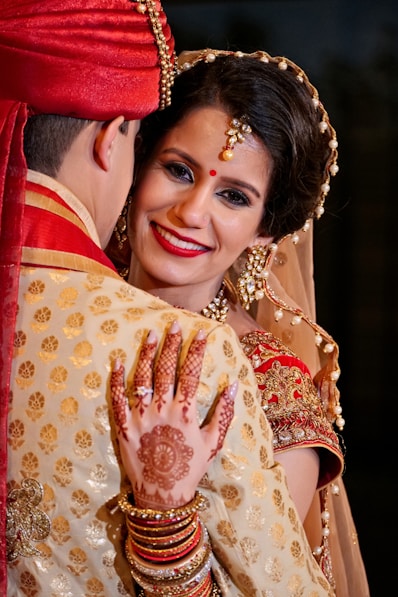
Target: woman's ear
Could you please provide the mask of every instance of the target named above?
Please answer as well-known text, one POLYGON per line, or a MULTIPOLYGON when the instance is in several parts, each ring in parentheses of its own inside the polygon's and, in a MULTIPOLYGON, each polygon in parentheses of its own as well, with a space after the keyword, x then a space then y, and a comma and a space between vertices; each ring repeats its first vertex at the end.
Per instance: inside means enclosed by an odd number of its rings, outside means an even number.
POLYGON ((109 171, 111 163, 112 148, 115 140, 120 132, 119 128, 125 119, 122 115, 112 120, 104 122, 101 126, 96 135, 94 145, 94 159, 98 166, 105 171, 109 171))
POLYGON ((259 234, 253 238, 253 241, 250 246, 255 246, 257 245, 266 246, 273 242, 273 236, 271 236, 267 237, 259 234))

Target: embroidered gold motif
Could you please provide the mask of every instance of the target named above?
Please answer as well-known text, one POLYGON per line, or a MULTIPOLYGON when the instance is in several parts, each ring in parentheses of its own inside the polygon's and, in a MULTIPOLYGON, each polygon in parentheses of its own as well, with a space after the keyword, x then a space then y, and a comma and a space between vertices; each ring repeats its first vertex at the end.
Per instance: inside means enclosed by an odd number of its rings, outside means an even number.
POLYGON ((241 502, 240 496, 236 487, 232 485, 224 485, 221 489, 221 494, 224 500, 225 504, 228 509, 232 509, 234 510, 238 508, 241 502))
POLYGON ((111 300, 106 296, 97 296, 94 300, 92 304, 90 306, 90 310, 93 314, 97 315, 104 314, 108 312, 112 304, 111 300))
POLYGON ((104 276, 96 274, 88 274, 87 277, 87 281, 85 285, 88 291, 92 291, 99 290, 103 285, 104 280, 104 276))
POLYGON ((88 398, 94 398, 100 396, 100 388, 102 383, 102 379, 100 375, 96 372, 91 372, 84 377, 84 386, 81 390, 82 395, 88 398))
POLYGON ((26 293, 24 294, 24 298, 27 303, 32 304, 39 301, 43 300, 43 294, 45 290, 45 284, 39 280, 34 280, 29 286, 26 293))
POLYGON ((59 297, 57 301, 57 305, 62 309, 67 309, 73 307, 78 297, 78 291, 74 288, 65 288, 60 292, 59 297))
POLYGON ((91 357, 93 352, 93 348, 91 343, 85 340, 81 342, 76 345, 73 351, 73 356, 70 357, 71 361, 75 367, 80 368, 86 366, 92 362, 92 358, 91 357))
POLYGON ((39 309, 34 313, 33 320, 34 320, 31 325, 33 331, 37 333, 44 331, 48 328, 49 323, 51 319, 51 311, 48 307, 44 307, 39 309))
POLYGON ((57 351, 59 347, 59 343, 58 339, 54 336, 50 336, 43 339, 41 345, 41 349, 38 354, 43 362, 49 362, 55 360, 57 357, 57 351))
POLYGON ((60 422, 66 426, 71 426, 77 422, 78 420, 79 402, 73 397, 63 399, 60 405, 60 412, 58 416, 60 422))
POLYGON ((53 425, 49 423, 42 428, 40 432, 40 440, 38 445, 42 450, 44 454, 50 454, 58 448, 57 442, 58 436, 57 428, 53 425))
POLYGON ((24 349, 26 345, 27 337, 25 333, 21 331, 16 331, 14 339, 14 355, 19 354, 17 355, 22 355, 24 351, 24 349))
POLYGON ((26 361, 20 364, 15 382, 19 385, 21 389, 25 389, 32 385, 35 372, 34 364, 30 361, 26 361))
POLYGON ((53 369, 50 373, 50 380, 48 384, 48 388, 55 393, 60 392, 64 390, 66 386, 66 382, 68 378, 68 373, 67 369, 63 366, 58 366, 53 369))
POLYGON ((84 314, 77 312, 69 315, 66 321, 66 326, 62 329, 67 338, 72 338, 81 335, 83 326, 85 321, 84 314))
POLYGON ((35 556, 40 554, 39 550, 35 548, 34 543, 45 540, 50 533, 51 525, 49 517, 38 507, 43 497, 43 487, 39 482, 33 479, 24 479, 21 484, 21 488, 16 488, 9 492, 7 503, 7 518, 6 522, 7 526, 6 534, 7 542, 7 558, 10 562, 15 560, 18 556, 29 557, 35 556))
POLYGON ((22 446, 24 442, 25 426, 21 420, 15 419, 10 423, 8 433, 8 443, 12 450, 16 450, 22 446))

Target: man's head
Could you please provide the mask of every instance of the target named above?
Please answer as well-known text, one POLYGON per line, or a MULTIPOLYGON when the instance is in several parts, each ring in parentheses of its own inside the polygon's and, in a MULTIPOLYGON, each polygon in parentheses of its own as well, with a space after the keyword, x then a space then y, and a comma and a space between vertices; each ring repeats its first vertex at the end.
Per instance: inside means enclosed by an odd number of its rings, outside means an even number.
POLYGON ((14 256, 9 259, 13 264, 20 242, 19 222, 23 214, 23 193, 26 164, 23 152, 23 132, 28 116, 53 114, 74 119, 107 123, 121 116, 127 121, 136 121, 160 107, 167 105, 174 76, 174 41, 161 6, 157 0, 57 0, 3 0, 0 4, 0 61, 2 74, 0 81, 0 220, 1 229, 0 247, 13 247, 14 256))

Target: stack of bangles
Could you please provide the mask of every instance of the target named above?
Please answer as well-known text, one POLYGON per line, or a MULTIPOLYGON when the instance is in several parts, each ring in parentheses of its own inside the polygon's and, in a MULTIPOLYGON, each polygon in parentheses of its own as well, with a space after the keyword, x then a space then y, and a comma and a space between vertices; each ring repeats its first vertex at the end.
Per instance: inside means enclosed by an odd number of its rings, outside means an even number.
POLYGON ((124 492, 119 501, 119 506, 125 514, 128 534, 126 541, 126 555, 131 567, 131 576, 141 588, 140 596, 208 597, 220 595, 218 588, 211 575, 212 551, 207 531, 200 520, 198 512, 205 507, 205 497, 197 491, 191 502, 182 507, 163 511, 139 508, 134 505, 132 493, 124 492))

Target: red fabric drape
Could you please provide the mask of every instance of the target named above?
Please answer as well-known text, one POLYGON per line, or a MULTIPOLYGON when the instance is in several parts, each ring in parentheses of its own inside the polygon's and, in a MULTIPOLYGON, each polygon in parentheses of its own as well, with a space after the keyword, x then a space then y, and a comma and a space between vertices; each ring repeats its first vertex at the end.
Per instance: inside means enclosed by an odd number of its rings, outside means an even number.
POLYGON ((6 595, 6 544, 5 540, 6 520, 7 438, 7 423, 11 365, 13 350, 14 331, 17 306, 22 234, 22 223, 24 208, 24 192, 26 168, 22 148, 22 134, 26 116, 26 106, 15 102, 0 102, 0 109, 0 256, 0 311, 2 318, 0 329, 0 491, 0 595, 6 595))

